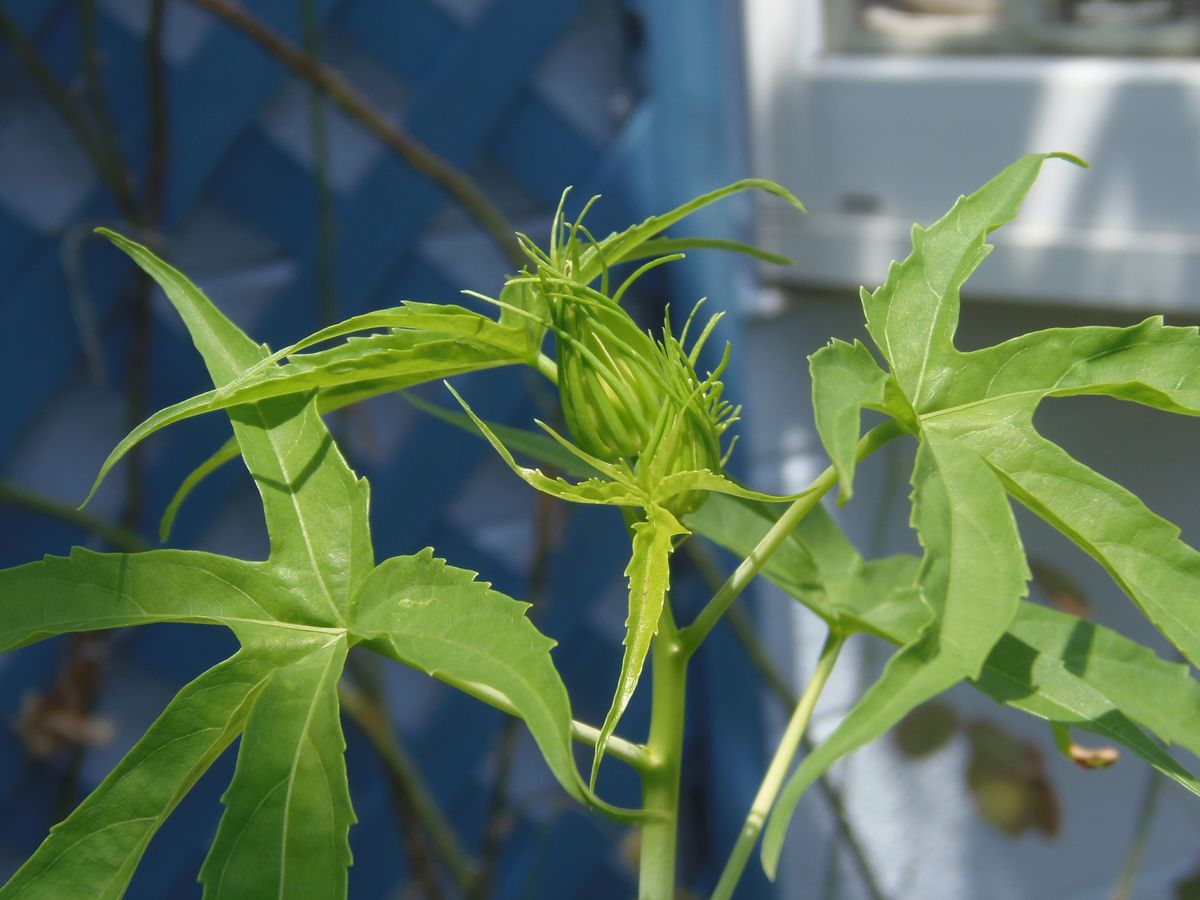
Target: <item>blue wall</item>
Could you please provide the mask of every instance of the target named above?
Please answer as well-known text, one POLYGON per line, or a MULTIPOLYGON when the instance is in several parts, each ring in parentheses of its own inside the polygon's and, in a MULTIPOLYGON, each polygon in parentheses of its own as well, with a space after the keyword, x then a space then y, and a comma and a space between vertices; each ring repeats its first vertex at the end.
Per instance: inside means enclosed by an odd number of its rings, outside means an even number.
MULTIPOLYGON (((586 0, 415 0, 260 0, 253 12, 297 42, 312 25, 320 52, 396 123, 445 159, 471 173, 519 227, 538 236, 566 184, 577 198, 604 194, 589 223, 596 232, 617 228, 742 175, 735 4, 704 3, 680 21, 666 4, 586 0)), ((92 40, 116 139, 140 205, 159 146, 166 181, 153 232, 161 249, 255 337, 278 347, 337 318, 411 299, 458 302, 462 286, 495 293, 506 266, 500 254, 448 197, 336 110, 324 109, 326 163, 315 162, 310 89, 244 37, 185 3, 169 2, 164 35, 167 143, 155 145, 145 58, 146 2, 113 0, 98 4, 92 40)), ((71 504, 78 502, 104 455, 134 419, 205 388, 202 367, 169 310, 153 296, 139 336, 138 281, 123 258, 88 233, 97 223, 141 235, 9 44, 0 43, 0 385, 0 467, 7 483, 71 504), (129 396, 142 381, 146 397, 131 411, 129 396), (145 356, 145 378, 133 374, 138 351, 145 356)), ((162 628, 48 642, 0 658, 0 712, 12 720, 55 686, 95 685, 94 718, 114 731, 111 743, 35 758, 15 731, 0 729, 0 868, 15 868, 53 821, 106 773, 179 685, 228 653, 231 638, 215 630, 162 628)), ((485 446, 391 398, 383 398, 331 421, 356 468, 371 479, 377 555, 411 552, 427 544, 518 597, 526 595, 534 499, 496 463, 485 446)), ((762 769, 755 687, 739 650, 720 632, 697 666, 692 706, 683 869, 687 883, 701 888, 713 880, 762 769)), ((619 518, 586 509, 564 511, 539 625, 560 642, 556 655, 580 719, 602 719, 620 658, 624 538, 619 518)), ((614 897, 632 891, 623 831, 567 805, 527 741, 519 744, 510 792, 515 812, 495 881, 497 897, 614 897)), ((382 672, 399 733, 472 849, 481 841, 503 717, 393 665, 382 672)), ((183 476, 226 438, 228 424, 212 416, 165 432, 146 445, 139 474, 124 468, 90 508, 154 543, 158 516, 183 476), (139 510, 129 515, 130 479, 140 486, 139 510)), ((403 846, 383 776, 369 748, 348 725, 349 761, 356 811, 351 896, 381 896, 407 879, 403 846)), ((190 896, 233 762, 228 753, 177 811, 152 846, 129 896, 190 896)), ((265 541, 250 480, 232 465, 185 505, 170 543, 260 557, 265 541)), ((2 7, 49 70, 95 118, 82 61, 88 41, 77 3, 4 0, 2 7)), ((103 548, 97 536, 17 504, 0 502, 0 565, 16 564, 81 543, 103 548)), ((670 298, 681 308, 707 293, 716 307, 733 307, 738 282, 732 264, 709 258, 647 282, 639 301, 651 314, 670 298)), ((527 423, 540 402, 522 372, 461 379, 472 404, 493 419, 527 423)), ((746 209, 735 202, 695 226, 708 235, 734 234, 746 209)), ((636 801, 636 785, 614 768, 603 788, 617 801, 636 801)), ((682 568, 677 602, 694 605, 704 588, 682 568)), ((636 736, 646 725, 640 701, 622 726, 636 736)), ((766 891, 752 879, 745 896, 766 891)))

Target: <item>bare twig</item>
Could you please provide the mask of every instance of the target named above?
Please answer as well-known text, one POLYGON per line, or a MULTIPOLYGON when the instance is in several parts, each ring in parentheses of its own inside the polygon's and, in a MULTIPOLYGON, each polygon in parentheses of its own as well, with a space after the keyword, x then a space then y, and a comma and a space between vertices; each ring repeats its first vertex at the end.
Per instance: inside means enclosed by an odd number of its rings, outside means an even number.
POLYGON ((39 514, 71 524, 97 536, 118 551, 133 552, 149 549, 149 544, 139 535, 131 530, 79 510, 73 506, 17 487, 5 482, 0 482, 0 502, 22 507, 39 514))
POLYGON ((483 228, 511 262, 519 266, 525 259, 515 238, 513 226, 466 173, 437 154, 412 136, 386 120, 340 73, 306 53, 245 8, 224 0, 189 0, 240 31, 296 74, 321 90, 341 109, 392 150, 412 168, 452 196, 483 228))
POLYGON ((166 0, 150 0, 150 9, 145 58, 149 99, 148 158, 143 205, 143 217, 148 228, 157 228, 161 220, 165 203, 167 176, 170 149, 169 118, 167 100, 167 71, 163 51, 166 0))
MULTIPOLYGON (((317 271, 317 289, 319 316, 322 326, 331 324, 337 320, 337 307, 335 289, 336 246, 334 226, 333 194, 330 181, 327 127, 323 94, 319 86, 310 82, 308 92, 308 112, 311 148, 313 155, 313 172, 316 191, 316 204, 318 236, 317 271)), ((320 40, 313 0, 300 0, 304 50, 316 63, 320 64, 320 40)))
MULTIPOLYGON (((470 900, 484 900, 489 894, 502 846, 516 818, 508 793, 518 732, 517 719, 508 719, 501 728, 495 751, 496 767, 482 844, 479 855, 480 862, 476 881, 467 895, 470 900)), ((531 605, 528 617, 534 620, 545 613, 546 589, 556 527, 556 516, 561 508, 550 495, 537 493, 534 514, 534 544, 526 599, 531 605)))
POLYGON ((1166 781, 1158 772, 1151 770, 1148 774, 1148 778, 1135 825, 1133 837, 1115 889, 1111 900, 1131 900, 1134 881, 1138 871, 1149 835, 1162 786, 1166 781))
POLYGON ((79 7, 81 62, 88 104, 96 127, 95 138, 109 175, 106 181, 124 215, 132 220, 137 218, 138 207, 131 173, 124 160, 120 145, 120 133, 112 116, 104 83, 101 58, 97 42, 95 23, 95 0, 83 0, 79 7))
POLYGON ((42 59, 32 41, 21 32, 12 18, 0 7, 0 38, 7 43, 26 72, 45 96, 51 106, 76 137, 100 178, 121 204, 121 177, 115 174, 97 136, 93 133, 86 111, 75 96, 62 84, 42 59))

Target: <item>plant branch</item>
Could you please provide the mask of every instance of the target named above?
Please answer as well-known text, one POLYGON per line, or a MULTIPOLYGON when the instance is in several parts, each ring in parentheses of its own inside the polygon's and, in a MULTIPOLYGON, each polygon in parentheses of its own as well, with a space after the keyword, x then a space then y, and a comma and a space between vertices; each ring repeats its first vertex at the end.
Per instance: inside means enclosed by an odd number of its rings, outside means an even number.
POLYGON ((418 768, 396 737, 392 727, 377 704, 372 703, 361 691, 344 680, 339 683, 338 692, 342 708, 369 740, 419 820, 425 827, 435 848, 445 862, 450 875, 460 889, 467 890, 476 878, 476 865, 458 841, 457 835, 425 784, 418 768))
POLYGON ((747 815, 745 822, 713 894, 713 900, 727 900, 731 897, 760 833, 767 816, 777 797, 787 773, 800 746, 816 703, 832 671, 845 640, 844 635, 831 629, 821 652, 816 669, 797 705, 747 815))
MULTIPOLYGON (((885 900, 885 896, 866 851, 853 826, 842 793, 830 780, 826 773, 816 780, 816 788, 826 803, 834 820, 840 841, 853 859, 863 886, 871 900, 885 900)), ((749 657, 752 665, 761 672, 768 686, 786 709, 795 709, 798 699, 763 650, 744 612, 736 606, 729 610, 728 621, 749 657)), ((801 736, 800 748, 805 755, 811 753, 814 746, 808 734, 801 736)))
MULTIPOLYGON (((745 557, 692 623, 680 632, 680 640, 686 654, 693 654, 725 612, 754 578, 774 553, 829 490, 835 486, 837 478, 834 468, 830 466, 816 478, 810 487, 794 501, 763 537, 749 555, 745 557)), ((860 460, 903 432, 893 420, 871 429, 857 444, 856 458, 860 460)))
POLYGON ((153 229, 160 223, 165 203, 168 159, 170 150, 170 141, 166 78, 167 72, 163 51, 166 0, 151 0, 146 45, 146 68, 149 108, 148 149, 143 210, 146 227, 153 229))
POLYGON ((0 502, 18 506, 48 517, 60 520, 98 536, 115 549, 124 552, 136 552, 150 549, 150 545, 134 531, 77 509, 73 506, 17 487, 9 483, 0 481, 0 502))
MULTIPOLYGON (((726 620, 752 666, 758 673, 770 692, 785 710, 794 710, 799 699, 764 649, 745 610, 735 605, 730 607, 726 614, 726 620)), ((830 781, 826 774, 817 779, 816 787, 828 806, 834 820, 840 840, 853 859, 867 894, 873 900, 885 900, 885 896, 879 884, 870 861, 852 825, 841 793, 830 781)), ((710 552, 696 541, 687 541, 685 548, 704 580, 716 591, 722 579, 710 552)), ((805 734, 801 739, 801 749, 806 755, 811 752, 813 746, 809 737, 805 734)))
MULTIPOLYGON (((519 713, 506 696, 491 687, 475 682, 467 682, 449 678, 443 673, 439 673, 438 678, 453 687, 503 712, 519 718, 519 713)), ((613 734, 606 745, 605 754, 625 763, 640 772, 654 767, 653 760, 645 747, 613 734)), ((594 747, 599 740, 599 728, 573 719, 571 726, 571 736, 575 741, 594 747)))
POLYGON ((46 97, 50 105, 76 137, 102 181, 117 200, 124 214, 128 216, 136 206, 123 190, 123 176, 113 171, 109 159, 91 126, 86 111, 76 98, 59 80, 42 59, 35 44, 21 32, 12 18, 0 7, 0 36, 9 46, 28 75, 46 97))
POLYGON ((537 371, 553 384, 558 385, 558 380, 557 363, 542 353, 539 353, 534 364, 537 371))
POLYGON ((339 108, 392 150, 413 169, 442 188, 480 224, 511 263, 518 267, 526 260, 514 236, 515 228, 466 173, 437 154, 415 138, 389 122, 339 72, 315 59, 244 8, 225 0, 189 0, 240 31, 296 74, 324 92, 339 108))
POLYGON ((83 0, 79 10, 80 30, 81 62, 87 97, 96 126, 95 135, 98 149, 103 158, 105 167, 109 173, 108 183, 124 215, 131 220, 136 219, 138 208, 130 172, 124 162, 120 145, 120 132, 111 113, 104 84, 102 67, 95 29, 95 0, 83 0))
MULTIPOLYGON (((313 156, 313 178, 316 191, 316 207, 318 234, 317 269, 317 287, 319 318, 323 326, 337 321, 336 282, 336 247, 334 223, 334 204, 329 172, 330 167, 327 126, 323 93, 319 86, 310 82, 308 92, 309 138, 313 156)), ((314 0, 300 0, 304 51, 316 64, 320 65, 320 36, 317 24, 314 0)))
POLYGON ((682 649, 669 600, 665 605, 652 646, 652 702, 650 732, 647 747, 653 766, 642 772, 643 806, 646 812, 656 816, 641 826, 639 873, 639 900, 673 900, 676 895, 676 863, 679 822, 680 781, 682 764, 688 655, 682 649))
POLYGON ((1135 825, 1133 837, 1113 895, 1111 900, 1130 900, 1135 879, 1149 835, 1161 788, 1165 781, 1157 772, 1151 770, 1148 774, 1148 779, 1135 825))

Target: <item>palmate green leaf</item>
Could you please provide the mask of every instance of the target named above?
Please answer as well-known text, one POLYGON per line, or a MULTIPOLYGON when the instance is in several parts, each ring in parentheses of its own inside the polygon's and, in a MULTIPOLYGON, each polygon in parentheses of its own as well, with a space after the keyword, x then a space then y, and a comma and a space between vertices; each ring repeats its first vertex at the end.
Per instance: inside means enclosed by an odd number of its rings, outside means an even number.
MULTIPOLYGON (((856 340, 853 345, 835 339, 810 357, 810 369, 814 386, 814 414, 815 422, 838 478, 841 503, 851 499, 856 456, 856 446, 861 430, 861 412, 863 408, 883 409, 890 380, 888 374, 880 368, 865 345, 856 340)), ((901 404, 892 404, 893 410, 901 404)))
POLYGON ((1009 630, 1011 638, 1056 661, 1067 674, 1097 687, 1114 706, 1167 742, 1180 746, 1200 758, 1200 683, 1193 678, 1189 665, 1165 661, 1153 651, 1111 630, 1044 606, 1024 603, 1009 630))
MULTIPOLYGON (((1194 328, 1170 328, 1157 317, 1130 328, 1053 329, 1028 335, 979 351, 961 353, 951 344, 958 313, 958 287, 986 252, 982 234, 1011 215, 1042 161, 1037 157, 1021 160, 920 237, 921 252, 893 271, 889 284, 864 299, 869 327, 905 390, 922 432, 932 429, 968 447, 998 473, 1010 494, 1070 537, 1101 564, 1158 627, 1194 663, 1200 661, 1200 620, 1188 599, 1200 585, 1200 555, 1180 541, 1176 527, 1153 514, 1133 495, 1076 461, 1033 429, 1033 414, 1043 397, 1099 393, 1177 413, 1200 414, 1200 342, 1194 328), (932 255, 947 257, 931 268, 944 273, 925 278, 911 260, 932 255), (929 322, 929 339, 918 343, 909 331, 924 316, 929 322), (994 203, 991 213, 981 209, 980 196, 994 203), (943 294, 929 293, 931 281, 943 287, 943 294), (955 252, 961 257, 956 268, 949 262, 955 252)), ((818 402, 837 402, 830 392, 814 387, 818 402)))
MULTIPOLYGON (((351 506, 350 513, 361 517, 361 522, 344 526, 341 536, 329 535, 309 526, 309 515, 326 515, 339 524, 337 515, 343 511, 316 506, 307 510, 306 500, 323 500, 350 505, 336 495, 330 497, 291 490, 297 515, 293 531, 314 533, 313 550, 324 549, 351 571, 338 585, 355 595, 355 626, 347 625, 348 595, 342 590, 337 594, 338 624, 346 626, 349 637, 360 640, 364 627, 374 640, 384 640, 393 651, 402 644, 411 655, 414 645, 424 639, 435 652, 440 646, 432 634, 422 634, 422 622, 415 610, 399 605, 406 618, 390 622, 387 632, 361 621, 371 593, 357 589, 367 581, 377 586, 381 579, 394 590, 396 572, 406 572, 414 576, 414 589, 424 590, 437 582, 412 569, 411 557, 392 560, 373 572, 366 518, 366 493, 364 484, 361 491, 362 505, 351 506), (356 547, 358 531, 368 538, 365 550, 356 547), (407 631, 409 614, 413 617, 411 631, 407 631), (421 637, 405 640, 405 634, 421 637)), ((518 715, 525 717, 540 746, 553 749, 560 757, 548 754, 552 767, 569 790, 580 782, 572 763, 573 779, 568 779, 561 761, 562 747, 568 747, 571 725, 569 706, 555 702, 566 693, 546 651, 542 653, 540 677, 526 684, 523 693, 509 684, 503 671, 505 663, 516 671, 533 664, 519 642, 496 644, 491 630, 471 631, 460 632, 459 654, 470 655, 470 638, 482 642, 482 650, 477 651, 475 659, 486 658, 496 665, 491 668, 476 665, 468 676, 457 670, 455 678, 484 686, 507 697, 518 715)), ((296 435, 299 446, 319 455, 319 461, 305 476, 305 485, 316 482, 339 489, 348 477, 353 482, 353 476, 333 447, 319 416, 314 398, 309 396, 303 414, 307 429, 296 435), (316 439, 311 432, 318 428, 322 436, 316 439)), ((428 603, 437 602, 434 613, 442 618, 460 618, 468 614, 458 599, 472 596, 457 579, 442 594, 425 592, 422 599, 428 603)), ((228 861, 225 857, 239 852, 236 844, 219 839, 206 866, 206 882, 211 886, 218 883, 216 871, 223 871, 228 861)), ((183 284, 182 292, 186 300, 202 306, 213 318, 221 315, 181 276, 174 272, 174 280, 166 279, 168 284, 183 284)), ((336 828, 332 843, 341 846, 351 818, 341 814, 330 821, 336 828)), ((435 656, 425 670, 444 674, 455 669, 458 662, 435 656)), ((236 822, 239 814, 232 803, 242 797, 237 780, 227 798, 228 814, 236 822)), ((262 631, 263 642, 279 641, 277 631, 262 631)), ((271 564, 277 568, 276 535, 273 530, 271 564)), ((291 419, 272 427, 272 434, 293 425, 291 419)), ((574 794, 600 807, 600 802, 576 789, 574 794)), ((285 400, 270 400, 250 408, 273 407, 285 400)), ((422 657, 406 656, 403 661, 420 666, 422 657)), ((245 436, 237 432, 244 457, 247 452, 245 436)), ((237 371, 245 371, 251 363, 238 359, 237 371)), ((230 411, 237 430, 237 415, 245 406, 230 411)), ((522 618, 523 627, 536 636, 537 632, 522 618)), ((340 656, 330 664, 340 673, 340 656)), ((253 729, 255 719, 252 715, 248 729, 253 729)), ((329 633, 319 637, 331 641, 329 633)), ((520 609, 514 600, 507 603, 520 609)))
MULTIPOLYGON (((226 809, 202 874, 206 897, 299 896, 345 897, 350 856, 346 837, 354 819, 346 783, 336 690, 349 646, 367 636, 353 629, 351 603, 374 570, 367 514, 367 489, 342 459, 320 417, 315 391, 239 405, 229 411, 237 444, 262 496, 270 540, 269 560, 251 563, 202 553, 164 550, 140 554, 100 554, 83 551, 0 572, 0 650, 20 646, 53 634, 162 621, 220 623, 236 631, 244 650, 185 690, 117 771, 45 845, 8 890, 33 883, 46 895, 110 896, 122 890, 150 836, 216 754, 244 729, 235 777, 223 799, 226 809), (86 847, 87 855, 61 850, 65 842, 86 847), (135 790, 147 781, 157 784, 156 791, 135 790), (199 717, 196 733, 187 730, 188 721, 199 717), (78 891, 90 873, 95 886, 78 891), (207 704, 201 716, 192 707, 207 704)), ((608 808, 588 792, 573 765, 566 776, 572 720, 544 638, 536 660, 519 641, 496 641, 496 632, 457 630, 463 657, 480 641, 475 657, 490 662, 473 670, 436 656, 443 647, 431 634, 432 667, 454 672, 466 689, 503 698, 508 710, 526 718, 557 773, 576 797, 627 819, 635 814, 608 808), (540 666, 535 677, 523 676, 524 694, 509 677, 540 666)), ((218 388, 261 361, 266 353, 231 323, 183 276, 143 248, 111 233, 109 237, 162 286, 180 313, 218 388)), ((459 602, 470 593, 456 588, 430 593, 421 582, 422 598, 458 622, 477 613, 459 602)), ((368 635, 393 647, 422 642, 420 621, 409 631, 403 617, 368 635)), ((537 632, 522 618, 528 644, 537 632)), ((406 566, 404 559, 390 561, 391 573, 406 566)))
POLYGON ((53 827, 49 837, 0 891, 0 898, 45 898, 51 900, 68 897, 114 900, 122 896, 151 838, 186 793, 241 731, 247 712, 268 679, 272 663, 262 655, 244 650, 185 685, 137 744, 93 792, 64 821, 53 827))
MULTIPOLYGON (((243 457, 262 498, 271 547, 270 558, 273 574, 292 594, 293 602, 319 625, 342 625, 350 595, 374 565, 367 515, 368 487, 348 468, 324 424, 311 397, 295 395, 240 406, 229 413, 243 457)), ((227 319, 188 279, 142 247, 109 231, 103 233, 161 285, 184 321, 217 387, 227 384, 266 355, 263 350, 227 319)))
POLYGON ((247 719, 233 779, 222 800, 226 808, 212 847, 199 876, 208 898, 235 900, 254 897, 347 897, 347 868, 352 863, 347 832, 355 820, 348 789, 337 690, 347 651, 346 635, 316 636, 303 645, 289 644, 287 662, 276 660, 247 719))
POLYGON ((629 601, 623 657, 617 686, 612 703, 601 728, 590 777, 590 785, 594 787, 606 746, 636 689, 654 637, 657 633, 670 582, 669 557, 672 551, 674 537, 689 533, 672 514, 655 503, 645 508, 645 517, 633 524, 631 557, 624 574, 629 578, 629 601))
POLYGON ((539 632, 524 614, 530 605, 505 596, 475 578, 474 572, 449 566, 427 549, 416 555, 389 559, 375 569, 355 598, 351 625, 371 649, 484 699, 517 714, 525 722, 553 774, 569 795, 626 820, 627 812, 608 807, 592 796, 580 777, 571 752, 571 716, 568 695, 549 653, 556 643, 539 632))
POLYGON ((222 624, 245 636, 266 627, 294 627, 305 632, 305 622, 291 623, 296 605, 286 591, 279 588, 266 566, 195 551, 159 550, 132 554, 95 552, 75 547, 69 557, 53 557, 0 571, 0 651, 7 651, 62 633, 108 629, 162 622, 222 624))
MULTIPOLYGON (((236 383, 183 400, 152 415, 133 430, 118 444, 102 468, 101 478, 136 444, 167 426, 201 414, 229 409, 276 398, 293 398, 294 402, 304 403, 311 392, 322 392, 320 407, 324 413, 379 394, 411 387, 431 380, 527 361, 524 354, 517 356, 496 346, 472 342, 462 336, 400 330, 387 334, 350 339, 344 344, 328 350, 293 356, 286 365, 252 369, 252 374, 237 373, 236 383)), ((247 369, 264 361, 266 354, 258 353, 247 369)))
POLYGON ((824 360, 814 359, 814 405, 822 440, 827 443, 846 492, 854 467, 846 442, 857 428, 859 409, 884 402, 898 420, 918 430, 920 443, 913 478, 913 524, 925 549, 917 584, 936 615, 926 630, 891 659, 880 677, 821 746, 803 762, 782 793, 770 820, 764 844, 764 863, 773 872, 788 820, 802 791, 839 758, 886 732, 913 708, 965 678, 975 677, 1016 613, 1028 577, 1025 557, 1002 481, 979 455, 961 444, 952 419, 923 415, 943 378, 933 361, 950 342, 956 325, 958 289, 987 253, 986 234, 1012 217, 1047 156, 1033 156, 1014 164, 970 197, 961 198, 944 218, 927 230, 913 227, 913 252, 902 264, 893 264, 886 284, 873 294, 863 294, 869 332, 890 366, 897 389, 890 392, 865 348, 831 345, 824 360), (846 387, 862 388, 858 397, 846 387))
POLYGON ((222 396, 229 395, 254 382, 257 376, 278 362, 320 343, 367 330, 390 329, 393 337, 414 332, 430 335, 455 335, 469 339, 472 345, 493 348, 501 355, 514 359, 532 360, 538 353, 522 330, 502 325, 474 311, 451 304, 434 304, 410 301, 400 306, 361 314, 322 329, 296 343, 274 353, 217 392, 222 396))
POLYGON ((1005 496, 1008 492, 1065 532, 1106 567, 1158 627, 1193 661, 1200 659, 1200 633, 1190 599, 1200 587, 1200 556, 1179 541, 1177 529, 1150 513, 1135 497, 1077 462, 1033 431, 1032 420, 1037 403, 1045 396, 1087 393, 1108 394, 1178 412, 1197 413, 1196 368, 1200 347, 1194 329, 1167 329, 1156 319, 1130 329, 1061 329, 1030 335, 976 353, 962 353, 953 346, 961 285, 987 254, 986 234, 1012 218, 1048 155, 1024 157, 954 208, 928 231, 915 227, 913 252, 904 263, 893 265, 886 285, 862 298, 869 331, 892 373, 885 376, 867 353, 831 347, 825 360, 814 358, 814 397, 820 433, 846 485, 853 471, 846 441, 857 436, 859 408, 884 408, 920 438, 914 480, 914 522, 926 550, 920 583, 938 616, 925 635, 895 657, 882 677, 819 751, 807 759, 782 797, 772 822, 771 846, 777 854, 788 813, 802 788, 835 759, 881 733, 909 708, 960 677, 974 677, 1011 620, 1024 589, 1024 555, 1005 496), (857 398, 844 388, 848 382, 864 388, 857 398), (939 494, 941 499, 922 508, 922 498, 939 494))
MULTIPOLYGON (((1010 628, 988 655, 978 681, 969 682, 995 700, 1037 716, 1085 730, 1125 746, 1193 792, 1200 787, 1194 778, 1136 726, 1135 722, 1193 753, 1200 753, 1200 687, 1186 665, 1166 662, 1149 649, 1111 630, 1044 606, 1022 601, 1010 628)), ((906 555, 865 562, 823 509, 817 506, 767 562, 761 574, 844 633, 869 632, 901 646, 917 642, 933 612, 912 587, 920 560, 906 555)), ((776 520, 782 508, 715 496, 684 520, 690 529, 739 554, 749 553, 776 520)), ((763 855, 770 863, 784 834, 782 824, 770 829, 763 855)), ((805 783, 793 781, 787 789, 797 800, 805 783)), ((777 818, 785 825, 788 808, 781 800, 777 818)))
MULTIPOLYGON (((287 883, 319 885, 323 896, 345 897, 349 858, 347 834, 354 817, 350 809, 335 691, 350 637, 346 627, 350 598, 374 566, 367 514, 367 488, 346 465, 321 419, 312 396, 294 395, 239 406, 229 412, 241 454, 260 491, 270 539, 270 559, 253 567, 262 576, 258 585, 234 579, 228 587, 259 603, 268 596, 277 621, 241 623, 235 630, 244 644, 265 653, 273 665, 256 703, 250 708, 233 783, 223 798, 226 810, 202 874, 208 896, 282 896, 287 883)), ((183 319, 217 387, 228 383, 266 354, 229 321, 185 277, 136 244, 111 234, 107 235, 161 285, 183 319)))

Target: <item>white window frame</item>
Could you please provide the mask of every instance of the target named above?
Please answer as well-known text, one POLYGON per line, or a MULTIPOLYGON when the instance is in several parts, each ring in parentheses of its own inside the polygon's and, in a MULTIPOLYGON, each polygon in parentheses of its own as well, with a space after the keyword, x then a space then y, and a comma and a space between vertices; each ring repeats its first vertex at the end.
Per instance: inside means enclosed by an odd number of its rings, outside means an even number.
POLYGON ((1046 172, 1016 223, 994 234, 997 252, 970 283, 975 296, 1163 312, 1194 312, 1200 309, 1200 59, 1159 57, 853 55, 827 51, 823 0, 743 0, 749 113, 756 173, 779 181, 796 191, 810 208, 801 218, 764 203, 761 238, 768 247, 796 259, 796 268, 767 270, 769 280, 785 285, 842 287, 880 283, 890 261, 907 255, 911 222, 929 223, 961 193, 970 191, 1022 153, 1053 150, 1073 151, 1096 164, 1091 174, 1062 168, 1046 172))

